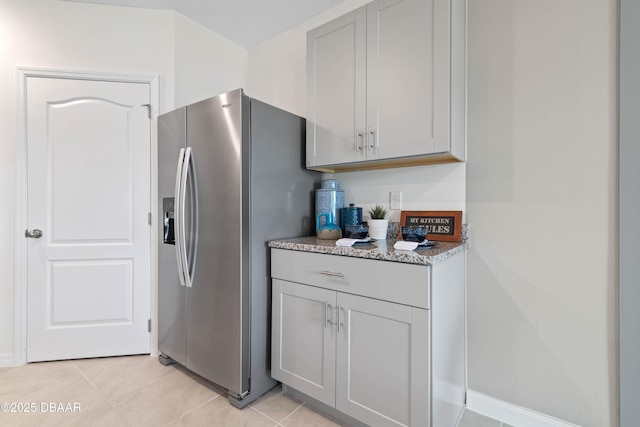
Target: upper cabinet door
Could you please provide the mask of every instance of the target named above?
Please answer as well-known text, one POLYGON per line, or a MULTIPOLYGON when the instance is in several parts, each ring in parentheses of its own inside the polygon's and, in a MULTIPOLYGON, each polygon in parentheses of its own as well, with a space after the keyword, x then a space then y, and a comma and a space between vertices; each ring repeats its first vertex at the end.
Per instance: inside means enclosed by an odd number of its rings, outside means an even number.
POLYGON ((348 14, 308 32, 308 100, 307 167, 327 171, 351 170, 458 161, 464 161, 466 140, 465 36, 466 0, 376 0, 348 14))
POLYGON ((307 39, 308 111, 307 134, 307 165, 311 166, 359 161, 365 159, 364 144, 366 97, 365 93, 366 77, 366 9, 361 8, 308 32, 307 39))
POLYGON ((434 151, 434 21, 433 0, 380 0, 367 4, 367 128, 368 158, 380 159, 419 155, 434 151))

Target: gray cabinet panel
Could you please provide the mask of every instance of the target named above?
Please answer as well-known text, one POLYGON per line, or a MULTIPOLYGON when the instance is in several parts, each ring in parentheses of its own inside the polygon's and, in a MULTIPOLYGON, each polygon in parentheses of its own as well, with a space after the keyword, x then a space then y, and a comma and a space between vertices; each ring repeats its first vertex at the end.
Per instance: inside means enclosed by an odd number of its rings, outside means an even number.
POLYGON ((427 309, 430 307, 431 267, 416 265, 337 256, 333 255, 276 249, 272 249, 272 277, 321 287, 338 291, 350 293, 427 309))
POLYGON ((429 311, 392 303, 340 293, 338 297, 338 307, 341 311, 342 327, 338 337, 337 360, 337 385, 336 408, 365 423, 378 426, 427 426, 429 418, 429 405, 424 404, 414 405, 413 402, 428 402, 429 366, 429 311))
POLYGON ((640 36, 640 3, 635 0, 620 0, 620 74, 619 109, 620 113, 619 130, 619 202, 619 314, 619 359, 620 427, 631 427, 637 424, 640 417, 640 339, 638 328, 640 324, 640 311, 638 307, 640 300, 640 288, 637 281, 640 276, 640 265, 637 260, 637 252, 640 241, 640 227, 638 220, 640 209, 640 192, 638 188, 640 181, 640 170, 638 166, 640 159, 640 124, 638 120, 640 92, 640 52, 637 47, 640 36))
POLYGON ((432 324, 431 333, 432 407, 433 418, 432 422, 434 426, 447 426, 455 423, 465 401, 466 387, 466 333, 465 258, 463 254, 446 259, 433 267, 432 278, 433 282, 432 295, 434 303, 430 311, 432 324))
POLYGON ((318 288, 273 279, 272 361, 272 377, 330 406, 335 405, 335 329, 331 326, 332 322, 330 310, 335 307, 336 293, 318 288))
POLYGON ((367 30, 368 34, 367 55, 367 128, 378 133, 369 136, 374 149, 368 154, 370 159, 379 159, 420 155, 434 152, 434 25, 433 2, 421 0, 375 1, 367 5, 367 30))
POLYGON ((465 159, 466 118, 465 59, 465 0, 377 0, 308 32, 307 37, 308 108, 307 139, 307 167, 324 171, 354 170, 387 166, 410 165, 465 159))
POLYGON ((460 254, 431 266, 416 265, 279 249, 272 249, 273 303, 272 375, 285 384, 370 426, 453 426, 464 407, 465 381, 465 258, 460 254))
POLYGON ((308 91, 322 96, 314 96, 308 99, 307 146, 307 165, 315 165, 360 161, 366 158, 363 139, 356 134, 365 132, 365 118, 366 100, 365 96, 366 62, 366 10, 361 8, 309 32, 307 38, 307 47, 308 91))

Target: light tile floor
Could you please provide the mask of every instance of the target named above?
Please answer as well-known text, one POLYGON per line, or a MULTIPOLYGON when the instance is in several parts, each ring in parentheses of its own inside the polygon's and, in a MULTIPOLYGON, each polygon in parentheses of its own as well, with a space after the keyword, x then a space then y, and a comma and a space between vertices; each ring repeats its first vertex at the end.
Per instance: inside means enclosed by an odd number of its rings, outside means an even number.
MULTIPOLYGON (((20 367, 0 368, 0 426, 107 427, 156 426, 287 427, 331 427, 345 425, 318 413, 304 403, 283 395, 280 387, 276 387, 245 409, 239 410, 230 405, 222 393, 209 383, 176 365, 164 366, 153 356, 130 356, 108 358, 36 363, 20 367)), ((466 411, 458 427, 502 427, 501 422, 466 411)))

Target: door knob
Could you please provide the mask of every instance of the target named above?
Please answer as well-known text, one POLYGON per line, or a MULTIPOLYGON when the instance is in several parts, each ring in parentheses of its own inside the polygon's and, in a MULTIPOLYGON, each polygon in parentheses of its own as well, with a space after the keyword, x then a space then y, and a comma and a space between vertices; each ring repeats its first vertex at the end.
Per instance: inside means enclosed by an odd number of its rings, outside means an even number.
POLYGON ((35 230, 25 230, 25 237, 30 238, 40 238, 44 235, 43 234, 42 230, 38 229, 33 229, 35 230))

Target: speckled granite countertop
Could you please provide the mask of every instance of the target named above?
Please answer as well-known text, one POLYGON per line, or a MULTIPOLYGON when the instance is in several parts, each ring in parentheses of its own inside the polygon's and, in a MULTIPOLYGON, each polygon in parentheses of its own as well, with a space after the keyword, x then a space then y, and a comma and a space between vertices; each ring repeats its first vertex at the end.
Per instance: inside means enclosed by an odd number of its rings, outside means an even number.
POLYGON ((302 237, 287 239, 275 240, 268 242, 268 247, 284 249, 329 254, 387 261, 426 265, 433 265, 465 250, 469 247, 469 242, 465 240, 461 243, 439 242, 432 248, 418 248, 413 251, 395 250, 393 246, 396 241, 395 239, 380 240, 370 243, 357 243, 350 247, 337 247, 334 240, 322 240, 315 237, 302 237))

